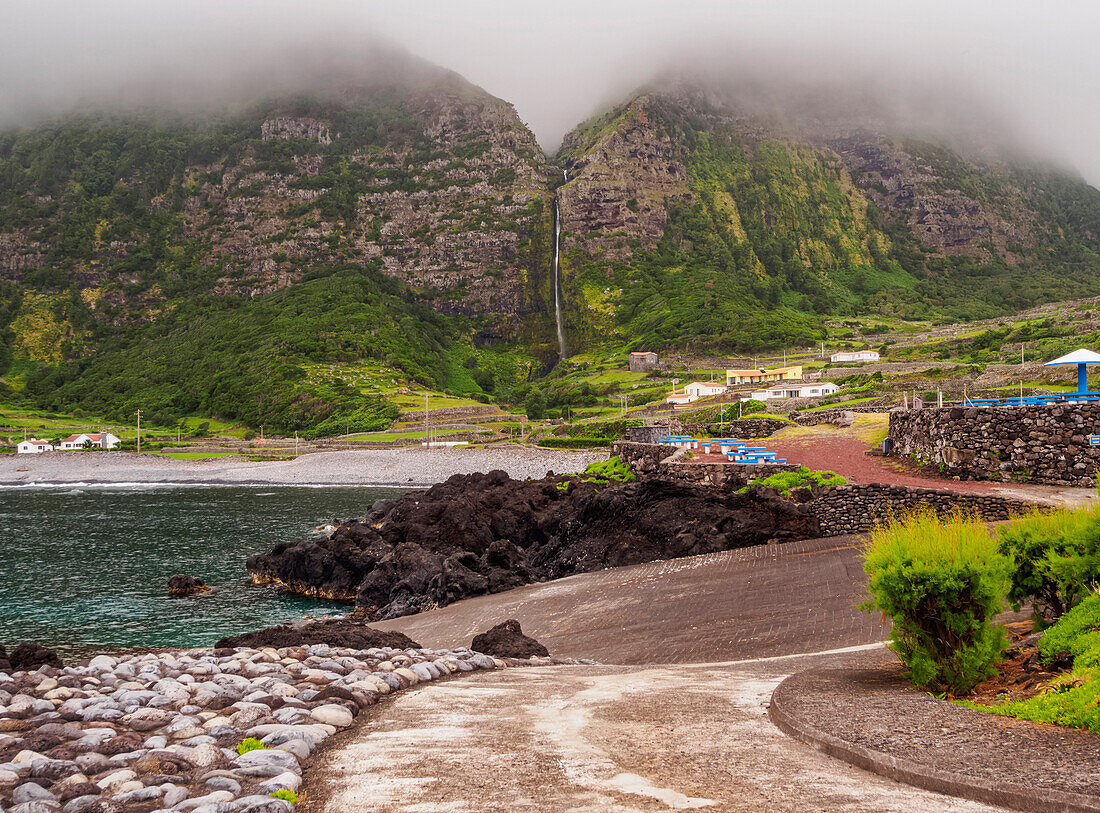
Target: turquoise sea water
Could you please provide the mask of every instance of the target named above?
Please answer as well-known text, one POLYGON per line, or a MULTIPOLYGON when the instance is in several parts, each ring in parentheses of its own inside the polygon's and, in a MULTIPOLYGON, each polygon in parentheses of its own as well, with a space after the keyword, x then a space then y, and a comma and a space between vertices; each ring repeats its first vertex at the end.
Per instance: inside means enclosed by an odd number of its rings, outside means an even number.
POLYGON ((374 500, 400 494, 392 489, 331 487, 204 487, 131 484, 112 486, 82 484, 50 487, 0 487, 0 646, 33 640, 69 655, 110 648, 210 645, 221 637, 304 616, 347 611, 347 605, 292 597, 275 589, 250 585, 244 563, 248 556, 265 551, 279 542, 308 537, 315 526, 336 519, 362 518, 374 500), (167 595, 167 579, 177 572, 201 578, 213 589, 197 597, 178 598, 167 595))

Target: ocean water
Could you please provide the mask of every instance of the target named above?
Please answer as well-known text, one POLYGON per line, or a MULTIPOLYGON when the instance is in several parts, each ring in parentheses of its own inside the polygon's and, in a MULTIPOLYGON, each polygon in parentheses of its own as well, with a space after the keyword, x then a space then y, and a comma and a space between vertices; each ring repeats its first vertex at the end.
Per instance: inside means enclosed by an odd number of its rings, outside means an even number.
POLYGON ((70 656, 103 649, 210 645, 219 638, 306 616, 348 611, 348 605, 293 597, 274 588, 250 585, 244 560, 278 543, 310 536, 315 526, 337 519, 362 518, 376 499, 395 497, 401 491, 377 488, 123 485, 80 485, 0 487, 0 644, 10 648, 22 640, 42 643, 70 656), (186 598, 168 596, 167 581, 175 573, 197 576, 212 588, 209 592, 186 598))

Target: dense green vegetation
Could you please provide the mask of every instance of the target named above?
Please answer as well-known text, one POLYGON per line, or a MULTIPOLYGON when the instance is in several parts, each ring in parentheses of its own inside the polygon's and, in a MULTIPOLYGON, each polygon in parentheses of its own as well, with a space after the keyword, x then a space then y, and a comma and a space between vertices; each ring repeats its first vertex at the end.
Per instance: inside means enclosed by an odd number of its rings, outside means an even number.
POLYGON ((1001 551, 978 516, 958 514, 942 520, 930 509, 893 521, 876 529, 866 550, 864 568, 870 578, 869 587, 871 598, 862 607, 868 611, 880 611, 892 617, 891 646, 899 655, 915 684, 933 691, 961 695, 995 672, 994 664, 1004 648, 1004 630, 990 622, 1001 609, 1009 584, 1011 562, 1001 551))
MULTIPOLYGON (((382 396, 402 386, 426 387, 524 409, 531 418, 590 417, 657 401, 667 390, 666 381, 570 375, 563 369, 533 386, 557 355, 550 312, 551 191, 562 181, 556 169, 538 189, 512 189, 524 168, 548 169, 539 156, 520 148, 505 166, 495 164, 499 146, 486 131, 431 138, 433 89, 395 83, 336 98, 322 93, 258 102, 193 117, 163 112, 72 117, 0 134, 0 238, 26 248, 0 286, 0 397, 26 405, 131 421, 139 408, 148 420, 169 424, 189 414, 215 415, 256 427, 314 435, 383 429, 397 412, 382 396), (507 268, 487 268, 485 280, 466 280, 463 260, 410 288, 381 276, 377 254, 399 275, 416 268, 421 252, 463 231, 517 239, 507 268), (368 363, 392 372, 394 383, 387 391, 316 371, 316 365, 368 363), (338 137, 260 137, 272 115, 317 121, 338 137), (465 319, 458 302, 479 282, 490 282, 486 317, 465 319), (417 219, 429 196, 439 194, 440 218, 417 219), (412 196, 391 207, 389 192, 412 196)), ((941 145, 907 139, 899 147, 929 169, 937 190, 958 191, 1010 222, 1020 220, 1021 205, 1036 213, 1034 246, 986 246, 974 255, 938 256, 921 247, 904 212, 876 210, 866 180, 854 176, 836 152, 783 137, 749 135, 672 97, 656 94, 646 112, 687 171, 685 194, 667 196, 667 227, 654 244, 608 228, 574 236, 562 267, 569 349, 636 347, 731 354, 813 344, 827 337, 825 318, 841 314, 939 320, 988 317, 1050 299, 1100 293, 1100 192, 1073 178, 1038 168, 1009 168, 1003 177, 941 145)), ((984 365, 1020 341, 1048 353, 1073 340, 1070 327, 1048 320, 942 342, 939 353, 984 365)), ((637 113, 625 105, 584 124, 575 142, 581 152, 637 113)), ((637 215, 651 202, 641 178, 624 211, 637 215)), ((457 91, 447 79, 448 92, 481 98, 471 85, 457 91)), ((847 397, 876 382, 851 381, 847 397)))
POLYGON ((462 392, 480 391, 463 359, 475 355, 459 322, 441 316, 412 300, 399 284, 370 266, 330 268, 330 273, 270 295, 244 302, 222 297, 194 298, 159 320, 120 336, 107 338, 97 353, 56 367, 41 367, 27 378, 27 394, 52 410, 84 409, 121 421, 141 408, 149 421, 167 425, 188 414, 215 415, 278 431, 301 430, 308 435, 378 430, 387 427, 400 410, 380 399, 363 395, 340 378, 310 377, 302 363, 375 359, 415 380, 462 392))

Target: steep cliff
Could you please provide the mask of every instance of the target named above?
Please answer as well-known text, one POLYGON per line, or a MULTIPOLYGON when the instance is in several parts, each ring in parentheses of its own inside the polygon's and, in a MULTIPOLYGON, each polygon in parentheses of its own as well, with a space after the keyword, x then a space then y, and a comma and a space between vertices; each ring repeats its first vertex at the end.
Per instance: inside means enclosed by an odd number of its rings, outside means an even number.
POLYGON ((546 156, 510 104, 433 65, 390 53, 385 70, 207 106, 203 111, 87 114, 0 134, 0 372, 9 386, 51 409, 83 409, 121 418, 141 406, 165 421, 196 410, 286 429, 318 431, 342 421, 368 427, 386 422, 379 388, 351 385, 345 369, 370 366, 391 381, 434 386, 486 399, 548 368, 557 358, 552 270, 554 200, 561 220, 561 285, 567 346, 573 353, 612 342, 701 351, 740 352, 811 343, 824 337, 824 316, 869 312, 924 318, 978 319, 1049 301, 1100 293, 1100 191, 1018 154, 972 123, 982 116, 939 111, 959 132, 922 125, 922 118, 842 89, 745 84, 734 74, 661 80, 575 129, 552 159, 546 156))
POLYGON ((933 134, 870 103, 851 104, 839 90, 832 96, 761 98, 702 81, 680 81, 656 85, 568 134, 555 161, 568 169, 570 179, 558 192, 562 212, 567 326, 575 345, 597 341, 611 330, 651 345, 703 345, 731 349, 810 340, 817 330, 814 315, 872 311, 915 317, 979 318, 1049 300, 1100 292, 1100 193, 1077 178, 1020 158, 995 142, 933 134))

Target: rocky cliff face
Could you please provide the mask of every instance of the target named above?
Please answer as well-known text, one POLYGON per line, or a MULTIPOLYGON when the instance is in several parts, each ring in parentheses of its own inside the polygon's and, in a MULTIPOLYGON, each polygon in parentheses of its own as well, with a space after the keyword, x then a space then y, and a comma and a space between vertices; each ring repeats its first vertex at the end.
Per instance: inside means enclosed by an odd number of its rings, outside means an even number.
MULTIPOLYGON (((134 331, 156 331, 167 317, 201 300, 203 311, 249 307, 331 275, 380 272, 401 284, 384 295, 433 309, 467 337, 473 349, 508 345, 547 363, 556 358, 551 270, 553 202, 560 210, 562 288, 567 345, 574 353, 612 341, 728 353, 813 343, 823 338, 823 317, 862 311, 913 318, 979 319, 1053 300, 1100 294, 1100 192, 1064 174, 1011 162, 995 149, 952 147, 873 109, 825 91, 762 101, 711 81, 659 83, 577 128, 549 160, 511 105, 436 67, 419 65, 411 72, 399 61, 386 80, 339 85, 189 116, 159 113, 88 116, 0 134, 0 367, 9 354, 38 366, 62 364, 110 347, 141 345, 134 331)), ((418 348, 437 357, 411 364, 394 341, 350 324, 319 342, 297 339, 279 344, 280 362, 385 362, 408 381, 457 381, 474 394, 471 375, 456 375, 437 342, 418 348)), ((329 316, 340 304, 311 293, 303 309, 329 316)), ((55 380, 77 378, 75 366, 55 380)))
POLYGON ((769 104, 699 84, 679 83, 654 88, 569 133, 555 162, 569 170, 568 180, 558 191, 562 217, 567 326, 577 346, 615 330, 658 346, 693 336, 689 313, 704 314, 716 306, 730 316, 752 306, 829 314, 860 307, 907 316, 929 315, 939 307, 965 314, 984 313, 992 301, 1019 307, 1036 297, 1057 297, 1052 288, 1091 290, 1100 284, 1100 192, 1057 172, 1010 163, 995 146, 953 147, 877 110, 816 99, 769 104), (1059 269, 1072 262, 1073 278, 1059 269))
POLYGON ((380 261, 383 272, 402 281, 442 313, 519 315, 542 305, 531 293, 545 274, 537 236, 549 215, 544 154, 510 105, 462 82, 443 81, 415 90, 389 86, 269 102, 247 112, 194 120, 154 115, 133 120, 82 119, 4 137, 0 159, 14 179, 0 209, 0 275, 15 282, 76 284, 95 290, 137 318, 149 317, 149 301, 169 301, 173 293, 260 296, 294 284, 324 265, 380 261), (39 154, 51 141, 61 156, 39 154), (25 155, 42 166, 20 166, 25 155))

